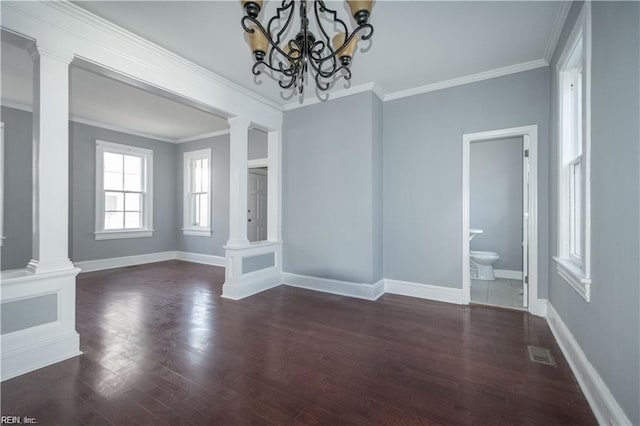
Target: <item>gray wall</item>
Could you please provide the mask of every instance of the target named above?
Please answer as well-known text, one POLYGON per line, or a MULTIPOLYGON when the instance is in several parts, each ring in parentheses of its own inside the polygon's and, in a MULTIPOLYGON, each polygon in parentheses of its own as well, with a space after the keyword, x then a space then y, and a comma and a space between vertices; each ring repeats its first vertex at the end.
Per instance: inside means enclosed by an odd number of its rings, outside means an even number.
MULTIPOLYGON (((591 183, 592 279, 591 300, 588 304, 556 273, 555 266, 550 272, 549 299, 585 353, 633 424, 640 424, 640 389, 639 352, 640 338, 639 295, 640 175, 639 123, 640 64, 639 42, 640 5, 636 2, 592 2, 592 94, 591 183)), ((556 82, 553 74, 551 89, 552 93, 551 160, 551 255, 556 254, 557 224, 557 133, 556 82)), ((582 5, 573 4, 551 65, 553 70, 582 5)))
POLYGON ((470 227, 483 229, 483 234, 477 235, 470 243, 471 250, 491 251, 499 253, 500 258, 494 268, 515 271, 522 271, 522 225, 523 221, 522 210, 522 183, 522 138, 515 138, 471 142, 470 149, 470 227))
MULTIPOLYGON (((539 276, 548 277, 548 162, 549 72, 548 67, 391 101, 384 104, 384 223, 384 265, 386 278, 457 288, 462 288, 462 134, 535 124, 539 125, 539 276)), ((546 297, 547 284, 543 278, 539 284, 540 297, 546 297)))
POLYGON ((383 103, 377 96, 373 96, 372 123, 372 170, 373 176, 372 180, 373 186, 372 190, 373 204, 372 218, 373 238, 373 277, 372 282, 376 282, 384 277, 383 246, 383 103))
POLYGON ((229 214, 229 183, 230 139, 229 134, 177 145, 176 166, 178 183, 177 184, 177 223, 176 228, 178 233, 177 242, 177 250, 197 253, 221 256, 225 255, 223 247, 228 240, 229 214), (211 148, 212 162, 212 235, 208 237, 183 235, 181 229, 183 225, 183 152, 211 148))
POLYGON ((357 282, 371 283, 378 280, 381 274, 380 265, 374 266, 374 258, 379 258, 379 252, 374 256, 374 232, 374 210, 373 187, 379 185, 378 170, 374 172, 374 152, 379 165, 379 140, 373 141, 373 116, 379 122, 379 106, 374 106, 373 94, 368 92, 286 112, 284 117, 283 144, 283 208, 284 270, 292 273, 357 282))
POLYGON ((0 120, 5 123, 4 199, 4 233, 6 238, 3 243, 1 265, 2 270, 24 268, 32 257, 32 174, 33 170, 32 159, 32 126, 31 113, 2 106, 1 111, 2 116, 0 120))
POLYGON ((178 201, 176 187, 176 170, 175 166, 176 146, 172 144, 73 122, 70 125, 70 180, 71 184, 70 199, 70 252, 73 262, 135 255, 175 250, 176 244, 176 205, 178 201), (144 148, 153 149, 153 225, 154 231, 152 237, 109 240, 95 240, 95 166, 96 139, 144 148))

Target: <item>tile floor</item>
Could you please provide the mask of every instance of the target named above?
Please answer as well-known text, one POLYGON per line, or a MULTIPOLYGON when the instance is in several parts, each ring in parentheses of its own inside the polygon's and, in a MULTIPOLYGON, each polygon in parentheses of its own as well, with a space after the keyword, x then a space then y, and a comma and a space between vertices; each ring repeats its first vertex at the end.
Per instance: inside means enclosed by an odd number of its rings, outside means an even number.
POLYGON ((471 302, 506 307, 523 309, 523 285, 521 280, 517 280, 497 278, 493 281, 471 280, 471 302))

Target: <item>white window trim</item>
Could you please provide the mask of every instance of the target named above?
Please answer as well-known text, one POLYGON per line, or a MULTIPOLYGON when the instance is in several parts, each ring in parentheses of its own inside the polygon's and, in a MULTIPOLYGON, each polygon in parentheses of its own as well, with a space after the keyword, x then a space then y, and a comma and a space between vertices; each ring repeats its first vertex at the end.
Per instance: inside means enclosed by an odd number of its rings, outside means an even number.
POLYGON ((552 258, 557 263, 557 273, 588 302, 590 301, 591 277, 591 229, 590 188, 591 116, 591 4, 588 0, 584 5, 580 14, 570 34, 558 61, 556 71, 558 118, 558 183, 557 187, 558 195, 557 255, 552 258), (567 214, 569 207, 569 186, 564 184, 569 180, 563 164, 563 133, 562 120, 563 91, 561 85, 561 75, 581 37, 583 45, 585 86, 585 111, 584 116, 585 122, 584 147, 582 155, 582 163, 584 178, 584 203, 585 207, 583 219, 584 249, 580 262, 571 259, 569 235, 569 218, 567 214))
POLYGON ((211 148, 200 150, 183 152, 183 235, 190 236, 210 237, 212 234, 213 211, 212 206, 212 191, 213 187, 211 153, 211 148), (209 218, 209 227, 196 227, 190 224, 190 204, 188 196, 191 188, 191 172, 190 165, 192 160, 207 158, 209 169, 208 214, 209 218))
POLYGON ((151 237, 153 233, 153 151, 148 149, 114 143, 100 140, 96 140, 96 172, 95 233, 95 239, 100 240, 151 237), (125 154, 142 156, 144 160, 145 186, 145 193, 143 201, 144 209, 144 228, 125 230, 104 230, 104 173, 103 169, 104 155, 104 151, 125 154))

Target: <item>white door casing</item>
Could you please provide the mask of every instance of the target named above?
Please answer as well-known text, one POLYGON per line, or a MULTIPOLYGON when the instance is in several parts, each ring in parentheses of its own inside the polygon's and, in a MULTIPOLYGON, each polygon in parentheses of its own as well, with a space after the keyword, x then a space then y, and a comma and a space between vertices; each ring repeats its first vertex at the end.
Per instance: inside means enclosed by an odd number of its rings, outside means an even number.
POLYGON ((527 244, 527 253, 528 295, 524 295, 523 299, 528 299, 528 311, 535 315, 542 316, 546 315, 546 305, 543 300, 538 299, 538 253, 537 176, 537 139, 538 125, 530 125, 521 127, 502 129, 476 133, 463 134, 462 177, 463 194, 462 199, 462 277, 463 303, 468 304, 470 300, 470 291, 469 230, 470 226, 469 221, 469 185, 470 163, 470 142, 511 137, 523 137, 528 146, 528 157, 527 216, 526 230, 527 244))

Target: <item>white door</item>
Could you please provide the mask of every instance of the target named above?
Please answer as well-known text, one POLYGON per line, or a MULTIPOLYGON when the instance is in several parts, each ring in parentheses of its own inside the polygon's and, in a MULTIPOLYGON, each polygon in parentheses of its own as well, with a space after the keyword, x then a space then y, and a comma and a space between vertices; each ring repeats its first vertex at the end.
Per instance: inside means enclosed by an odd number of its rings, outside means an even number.
POLYGON ((529 285, 529 258, 528 254, 529 234, 529 178, 530 174, 529 157, 529 136, 524 134, 523 139, 523 191, 522 195, 523 205, 523 235, 522 239, 523 271, 523 307, 528 309, 529 303, 529 293, 528 289, 529 285))
POLYGON ((261 168, 257 169, 250 169, 248 175, 248 212, 247 237, 250 242, 266 240, 267 232, 267 175, 266 168, 261 168))

